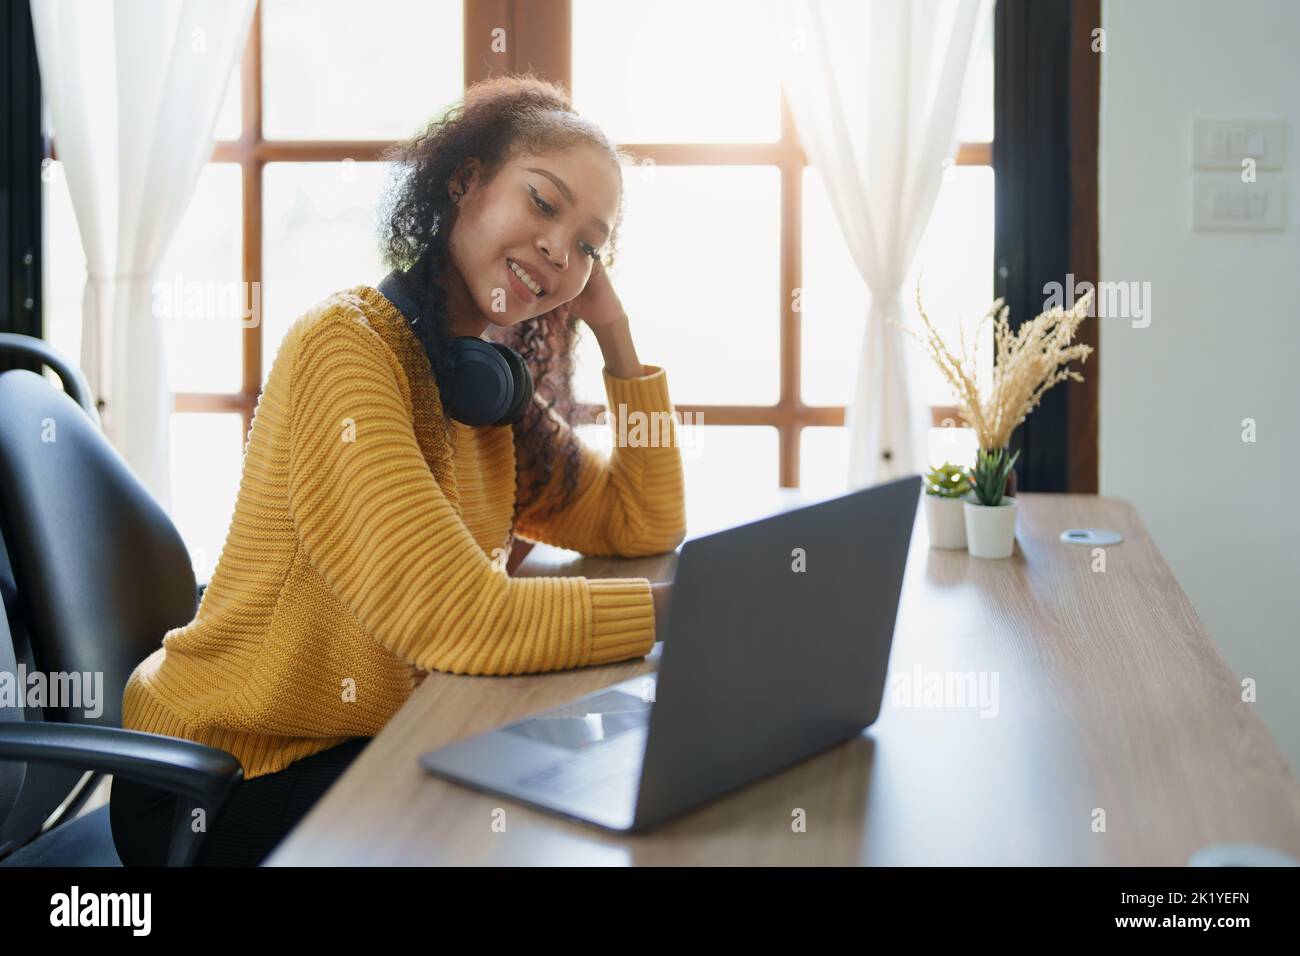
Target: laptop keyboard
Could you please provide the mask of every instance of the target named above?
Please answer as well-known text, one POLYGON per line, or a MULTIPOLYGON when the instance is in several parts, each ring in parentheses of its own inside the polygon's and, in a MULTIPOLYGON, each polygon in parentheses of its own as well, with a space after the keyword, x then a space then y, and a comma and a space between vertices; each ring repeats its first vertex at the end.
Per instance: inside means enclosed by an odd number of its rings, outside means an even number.
POLYGON ((517 780, 518 785, 552 797, 561 798, 581 797, 591 799, 608 798, 621 795, 630 783, 635 784, 639 776, 648 730, 648 725, 624 731, 609 741, 591 747, 559 762, 524 775, 517 780))

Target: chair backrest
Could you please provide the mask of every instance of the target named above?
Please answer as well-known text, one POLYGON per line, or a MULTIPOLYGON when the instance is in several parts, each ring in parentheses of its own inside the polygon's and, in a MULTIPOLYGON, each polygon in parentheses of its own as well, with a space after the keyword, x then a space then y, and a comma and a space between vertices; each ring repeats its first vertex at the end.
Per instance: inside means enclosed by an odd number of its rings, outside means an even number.
MULTIPOLYGON (((2 538, 0 538, 0 598, 4 599, 0 605, 0 673, 18 674, 19 655, 8 624, 8 609, 16 604, 16 590, 2 538)), ((0 825, 7 819, 17 802, 26 776, 26 765, 9 761, 0 761, 0 825)), ((25 720, 25 711, 14 702, 14 706, 0 706, 0 723, 25 720)))
POLYGON ((164 633, 193 619, 198 603, 190 556, 177 529, 82 407, 42 376, 20 368, 0 375, 0 525, 32 650, 39 668, 48 674, 102 674, 102 714, 88 717, 82 707, 50 715, 69 722, 120 726, 122 694, 133 667, 159 646, 164 633))

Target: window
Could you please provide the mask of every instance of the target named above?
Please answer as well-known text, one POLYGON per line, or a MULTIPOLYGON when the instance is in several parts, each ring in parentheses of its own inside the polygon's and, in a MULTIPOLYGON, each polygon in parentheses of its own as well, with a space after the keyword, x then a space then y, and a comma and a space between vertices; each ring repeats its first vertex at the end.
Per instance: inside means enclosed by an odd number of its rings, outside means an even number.
MULTIPOLYGON (((176 407, 172 423, 173 517, 206 580, 216 563, 233 509, 244 444, 261 388, 286 329, 306 309, 333 291, 383 277, 374 217, 388 171, 378 157, 393 141, 413 133, 487 72, 534 70, 571 88, 575 105, 641 162, 625 170, 626 211, 616 283, 632 315, 642 360, 668 367, 677 408, 704 423, 683 430, 690 487, 751 483, 837 490, 848 458, 844 420, 866 300, 815 170, 808 167, 773 72, 749 53, 750 19, 741 0, 644 4, 621 0, 510 0, 489 4, 449 0, 371 0, 363 16, 347 0, 261 0, 217 122, 217 143, 159 274, 155 300, 163 322, 176 407), (491 48, 497 27, 507 28, 507 51, 491 48), (801 314, 788 307, 795 288, 804 290, 801 314)), ((977 51, 961 122, 963 145, 945 180, 914 271, 924 272, 926 300, 936 321, 980 309, 992 296, 992 24, 977 51)), ((84 258, 59 163, 56 130, 45 171, 47 339, 77 359, 84 258)), ((604 407, 599 349, 585 328, 581 335, 574 387, 588 422, 604 407)), ((929 381, 936 424, 954 417, 941 382, 929 381)), ((962 440, 961 430, 935 431, 932 456, 962 440)))
MULTIPOLYGON (((159 273, 154 298, 167 337, 170 380, 177 397, 171 430, 173 517, 189 548, 200 580, 211 577, 233 510, 244 445, 260 391, 285 331, 296 317, 329 293, 352 285, 376 282, 383 276, 373 218, 385 171, 377 159, 384 147, 415 130, 464 91, 464 6, 461 0, 372 0, 362 17, 347 0, 260 0, 241 65, 233 72, 216 126, 217 143, 159 273)), ((80 310, 85 261, 57 155, 56 130, 53 151, 45 170, 47 339, 74 360, 80 353, 80 310)))
MULTIPOLYGON (((818 172, 807 164, 773 70, 752 52, 761 49, 745 0, 668 0, 651 5, 607 0, 572 0, 571 62, 559 56, 551 66, 559 77, 571 76, 574 105, 641 161, 626 172, 626 213, 616 285, 631 314, 641 358, 669 369, 674 403, 697 422, 698 471, 730 481, 806 487, 831 493, 844 489, 849 439, 844 426, 869 297, 846 248, 818 172), (718 435, 757 430, 776 441, 727 439, 725 455, 707 454, 715 428, 718 435), (796 289, 800 292, 800 311, 789 307, 796 289), (609 42, 610 37, 634 37, 637 43, 609 42)), ((991 16, 981 27, 959 123, 961 146, 954 166, 947 173, 905 289, 908 303, 920 274, 927 311, 938 327, 955 335, 958 318, 977 319, 993 297, 993 27, 991 16)), ((923 358, 917 363, 932 410, 931 459, 973 459, 974 438, 969 429, 954 427, 957 415, 940 374, 923 358)), ((577 396, 598 411, 603 398, 598 347, 589 335, 579 346, 577 396)), ((986 325, 978 359, 991 375, 991 329, 986 325)))

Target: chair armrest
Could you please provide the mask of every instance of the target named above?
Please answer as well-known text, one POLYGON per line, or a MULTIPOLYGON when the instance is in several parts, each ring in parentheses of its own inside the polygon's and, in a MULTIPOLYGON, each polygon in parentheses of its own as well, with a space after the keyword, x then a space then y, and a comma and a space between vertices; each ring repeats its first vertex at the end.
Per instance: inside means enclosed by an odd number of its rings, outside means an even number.
POLYGON ((189 865, 193 862, 205 833, 194 833, 188 825, 188 815, 181 812, 202 806, 211 824, 216 821, 234 789, 243 780, 243 770, 237 759, 227 752, 180 738, 113 727, 46 722, 40 723, 16 722, 0 724, 0 759, 59 765, 76 769, 95 770, 174 793, 180 797, 169 865, 189 865))
POLYGON ((102 429, 102 421, 91 389, 83 372, 43 339, 16 333, 0 333, 0 353, 15 353, 38 361, 53 370, 59 378, 66 393, 79 404, 98 428, 102 429))

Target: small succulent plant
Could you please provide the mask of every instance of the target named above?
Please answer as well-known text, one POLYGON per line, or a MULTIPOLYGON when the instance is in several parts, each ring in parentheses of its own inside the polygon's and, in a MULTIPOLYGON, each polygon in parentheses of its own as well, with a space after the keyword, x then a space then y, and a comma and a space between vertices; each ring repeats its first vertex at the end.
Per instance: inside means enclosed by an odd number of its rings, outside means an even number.
POLYGON ((925 480, 925 494, 943 498, 960 499, 971 490, 970 475, 965 467, 946 462, 942 466, 931 469, 925 480))
POLYGON ((1019 450, 1007 458, 1006 447, 993 450, 980 449, 977 453, 977 460, 970 479, 978 504, 986 506, 997 506, 1002 503, 1008 476, 1019 454, 1019 450))

